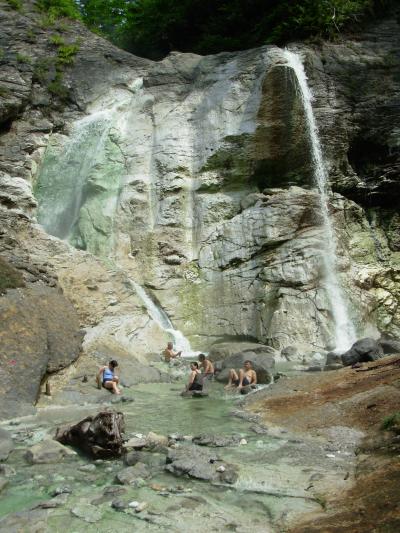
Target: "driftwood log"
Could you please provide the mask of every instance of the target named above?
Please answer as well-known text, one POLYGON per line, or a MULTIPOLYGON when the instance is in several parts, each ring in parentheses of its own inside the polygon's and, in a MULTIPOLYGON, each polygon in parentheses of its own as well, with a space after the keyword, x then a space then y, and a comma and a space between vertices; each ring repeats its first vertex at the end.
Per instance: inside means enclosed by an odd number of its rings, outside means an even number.
POLYGON ((123 413, 117 412, 107 411, 98 413, 95 417, 90 416, 86 418, 74 425, 66 426, 58 428, 56 434, 55 438, 59 443, 70 445, 79 449, 94 458, 111 458, 121 456, 122 452, 124 425, 123 413))

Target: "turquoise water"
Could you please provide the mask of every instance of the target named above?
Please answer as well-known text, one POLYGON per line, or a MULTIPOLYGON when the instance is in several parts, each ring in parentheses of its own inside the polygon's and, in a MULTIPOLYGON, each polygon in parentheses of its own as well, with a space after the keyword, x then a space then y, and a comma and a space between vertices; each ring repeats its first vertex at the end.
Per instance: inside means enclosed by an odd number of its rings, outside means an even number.
POLYGON ((26 510, 50 497, 55 488, 66 485, 73 491, 64 506, 47 511, 47 531, 75 532, 175 531, 179 532, 214 531, 269 532, 284 531, 286 526, 298 513, 319 508, 318 504, 303 490, 308 478, 301 463, 287 461, 287 439, 257 434, 249 429, 254 423, 232 416, 231 412, 239 407, 239 397, 226 394, 221 386, 216 383, 211 385, 209 397, 195 399, 179 397, 182 385, 160 384, 141 385, 124 391, 125 396, 134 398, 135 402, 116 404, 116 408, 124 413, 127 435, 137 433, 146 434, 150 431, 164 435, 175 433, 194 436, 203 433, 222 435, 239 435, 247 441, 245 445, 215 449, 222 459, 239 467, 239 479, 233 486, 215 485, 188 478, 176 477, 161 470, 139 487, 127 487, 123 495, 102 501, 104 488, 113 485, 116 473, 124 468, 121 460, 105 461, 88 473, 79 469, 92 462, 80 454, 55 465, 28 465, 23 457, 24 449, 47 435, 53 435, 57 425, 81 420, 85 415, 99 412, 99 406, 57 406, 41 409, 36 417, 27 418, 18 425, 8 427, 21 442, 7 461, 18 473, 9 479, 9 487, 4 490, 0 503, 0 516, 8 516, 13 512, 26 510), (131 509, 122 512, 111 509, 111 500, 119 498, 128 501, 147 502, 148 508, 142 513, 136 513, 131 509), (98 521, 91 524, 71 513, 77 505, 87 505, 96 511, 98 521), (154 484, 164 487, 165 491, 155 490, 154 484))

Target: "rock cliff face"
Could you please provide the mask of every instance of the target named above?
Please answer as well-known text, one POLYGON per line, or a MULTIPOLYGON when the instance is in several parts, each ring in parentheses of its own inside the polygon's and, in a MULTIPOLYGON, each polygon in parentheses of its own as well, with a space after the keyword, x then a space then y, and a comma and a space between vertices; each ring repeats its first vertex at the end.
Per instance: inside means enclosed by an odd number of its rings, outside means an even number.
MULTIPOLYGON (((29 1, 23 14, 14 12, 2 1, 2 72, 0 82, 0 144, 1 216, 9 225, 2 242, 14 238, 14 246, 57 273, 65 294, 74 304, 87 331, 86 350, 118 350, 139 355, 155 351, 165 339, 165 334, 149 315, 129 281, 134 280, 146 287, 153 300, 164 308, 175 327, 183 331, 195 347, 205 350, 216 340, 257 340, 279 349, 295 344, 304 352, 332 345, 332 311, 324 288, 321 252, 326 238, 313 177, 309 139, 298 84, 280 49, 272 47, 206 57, 174 53, 161 62, 146 61, 119 50, 76 23, 60 22, 45 30, 29 1), (60 61, 60 47, 74 44, 79 48, 69 65, 60 61), (35 216, 48 235, 36 225, 35 216)), ((329 208, 337 239, 337 270, 358 335, 377 335, 378 330, 399 336, 399 213, 395 198, 399 188, 399 26, 394 17, 351 39, 314 46, 296 45, 291 48, 302 56, 315 98, 313 105, 334 193, 329 197, 329 208)))

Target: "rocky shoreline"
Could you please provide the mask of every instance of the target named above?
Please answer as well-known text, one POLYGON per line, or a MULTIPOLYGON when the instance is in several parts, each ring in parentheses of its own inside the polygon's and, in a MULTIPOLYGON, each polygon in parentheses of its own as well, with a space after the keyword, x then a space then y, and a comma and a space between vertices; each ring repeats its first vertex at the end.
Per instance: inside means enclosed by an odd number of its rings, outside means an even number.
POLYGON ((400 519, 398 504, 400 481, 400 471, 398 458, 400 450, 400 439, 398 430, 384 431, 385 421, 400 411, 400 355, 396 354, 375 362, 364 363, 357 368, 347 368, 321 374, 284 378, 266 391, 261 391, 246 400, 246 408, 255 413, 267 427, 289 428, 299 439, 306 435, 324 439, 327 445, 326 461, 342 462, 344 453, 350 453, 354 458, 353 468, 344 473, 341 484, 334 484, 325 487, 321 494, 323 509, 302 519, 301 523, 289 529, 294 533, 347 531, 353 533, 364 533, 369 530, 394 532, 398 530, 400 519))

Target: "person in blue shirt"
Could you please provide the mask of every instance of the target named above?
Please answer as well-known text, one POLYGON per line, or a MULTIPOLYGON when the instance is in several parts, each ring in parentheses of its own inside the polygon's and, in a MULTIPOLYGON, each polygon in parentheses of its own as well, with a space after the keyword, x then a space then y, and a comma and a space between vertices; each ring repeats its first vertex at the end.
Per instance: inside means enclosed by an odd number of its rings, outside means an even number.
POLYGON ((119 379, 115 374, 115 370, 118 366, 118 362, 115 360, 111 360, 108 365, 109 366, 104 366, 100 368, 96 378, 99 388, 102 386, 107 389, 111 390, 112 393, 117 394, 122 394, 118 387, 119 379))

